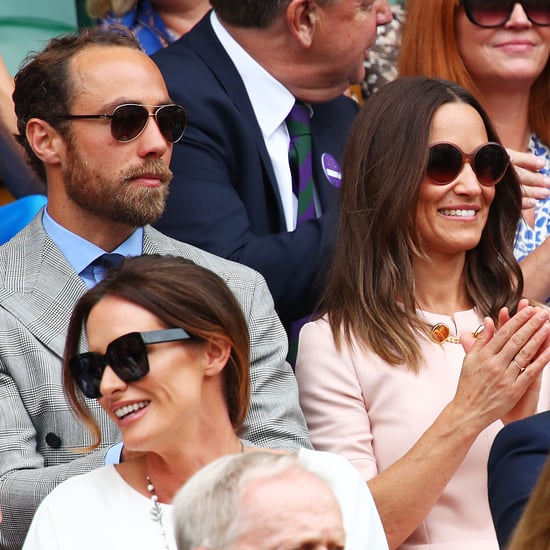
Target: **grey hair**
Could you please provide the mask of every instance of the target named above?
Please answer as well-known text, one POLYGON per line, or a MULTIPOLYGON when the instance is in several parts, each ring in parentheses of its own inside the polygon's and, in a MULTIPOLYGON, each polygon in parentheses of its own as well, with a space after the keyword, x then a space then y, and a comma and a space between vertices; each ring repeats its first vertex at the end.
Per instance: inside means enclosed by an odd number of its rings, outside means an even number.
POLYGON ((199 546, 211 550, 229 550, 240 535, 241 524, 239 516, 242 507, 241 500, 248 486, 257 479, 268 479, 296 470, 310 473, 325 482, 332 491, 331 481, 312 471, 301 461, 297 453, 286 453, 282 454, 264 451, 255 451, 242 454, 226 455, 209 464, 191 477, 178 492, 173 502, 175 531, 178 550, 193 550, 199 546))

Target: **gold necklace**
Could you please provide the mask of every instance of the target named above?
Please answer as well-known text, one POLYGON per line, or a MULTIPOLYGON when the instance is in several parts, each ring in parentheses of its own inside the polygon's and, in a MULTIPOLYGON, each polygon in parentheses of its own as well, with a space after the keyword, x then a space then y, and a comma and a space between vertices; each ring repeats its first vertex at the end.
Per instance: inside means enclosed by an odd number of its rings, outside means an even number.
MULTIPOLYGON (((432 326, 430 330, 432 338, 435 342, 440 343, 449 342, 455 344, 460 344, 460 338, 454 335, 451 335, 449 327, 443 323, 437 323, 432 326)), ((477 327, 475 331, 469 332, 475 339, 479 336, 484 329, 483 323, 477 327)))

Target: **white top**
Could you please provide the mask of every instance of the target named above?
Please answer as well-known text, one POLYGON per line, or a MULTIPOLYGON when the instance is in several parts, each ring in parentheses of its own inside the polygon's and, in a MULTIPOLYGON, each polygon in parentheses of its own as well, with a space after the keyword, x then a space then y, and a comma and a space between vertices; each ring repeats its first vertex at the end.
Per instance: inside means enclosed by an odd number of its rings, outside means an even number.
MULTIPOLYGON (((154 521, 151 514, 152 506, 151 500, 130 487, 118 473, 113 465, 108 465, 85 474, 73 477, 62 483, 45 498, 35 513, 23 550, 119 550, 123 549, 142 550, 163 549, 164 545, 160 524, 154 521)), ((341 507, 346 531, 346 550, 387 550, 388 548, 382 525, 369 489, 355 468, 346 460, 336 454, 302 449, 298 453, 302 461, 331 484, 341 507)), ((161 504, 163 520, 169 542, 169 550, 176 550, 173 524, 172 505, 161 504)))

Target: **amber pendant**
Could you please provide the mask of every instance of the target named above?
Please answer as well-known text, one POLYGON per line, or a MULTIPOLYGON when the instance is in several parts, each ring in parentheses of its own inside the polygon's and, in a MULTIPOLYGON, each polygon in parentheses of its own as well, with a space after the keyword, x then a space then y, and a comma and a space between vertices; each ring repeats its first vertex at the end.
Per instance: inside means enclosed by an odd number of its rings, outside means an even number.
POLYGON ((450 332, 449 327, 443 323, 437 323, 431 327, 431 332, 432 336, 436 342, 441 343, 445 342, 449 336, 450 332))

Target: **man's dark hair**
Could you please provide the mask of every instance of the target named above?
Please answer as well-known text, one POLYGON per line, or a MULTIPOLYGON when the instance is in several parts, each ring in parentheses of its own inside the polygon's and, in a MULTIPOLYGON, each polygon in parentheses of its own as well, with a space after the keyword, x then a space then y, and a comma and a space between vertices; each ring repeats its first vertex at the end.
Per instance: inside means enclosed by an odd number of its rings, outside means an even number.
POLYGON ((81 51, 92 46, 121 46, 139 50, 140 46, 130 31, 122 27, 114 27, 108 31, 95 28, 84 29, 80 34, 68 34, 51 39, 42 51, 29 54, 24 65, 15 76, 15 89, 13 95, 19 133, 18 139, 25 149, 29 162, 42 181, 46 180, 45 171, 42 161, 35 155, 26 138, 26 125, 31 118, 37 118, 47 121, 63 135, 68 134, 68 121, 58 118, 69 113, 73 90, 73 84, 69 69, 70 60, 81 51))

